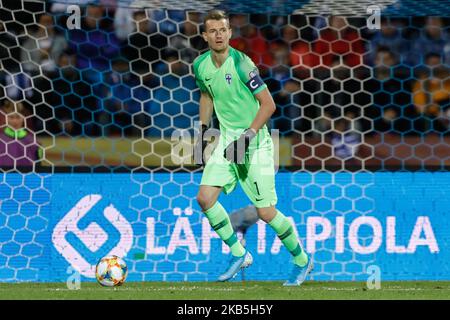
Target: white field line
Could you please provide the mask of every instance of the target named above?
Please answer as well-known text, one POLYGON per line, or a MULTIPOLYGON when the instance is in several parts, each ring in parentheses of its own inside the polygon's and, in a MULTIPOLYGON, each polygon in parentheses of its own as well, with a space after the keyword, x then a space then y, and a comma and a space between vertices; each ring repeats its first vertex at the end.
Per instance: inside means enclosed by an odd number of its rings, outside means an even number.
MULTIPOLYGON (((104 288, 100 287, 96 288, 83 288, 82 285, 79 291, 104 292, 116 291, 118 292, 122 291, 129 292, 157 292, 180 291, 213 291, 220 292, 245 292, 253 289, 257 289, 259 287, 233 288, 201 287, 176 287, 158 288, 146 287, 142 288, 136 287, 104 288)), ((304 286, 297 292, 307 291, 311 292, 316 291, 362 291, 363 287, 353 288, 317 287, 308 287, 304 286)), ((439 289, 429 288, 418 288, 410 287, 412 288, 389 287, 383 288, 382 285, 380 291, 421 291, 427 291, 431 290, 442 291, 450 291, 450 287, 443 287, 439 289)), ((66 288, 49 288, 43 290, 47 291, 64 292, 73 291, 66 288)), ((279 291, 286 290, 280 286, 279 291)), ((0 290, 1 291, 8 290, 5 288, 0 290)), ((366 292, 372 291, 367 288, 366 292)), ((286 289, 288 291, 292 291, 292 289, 286 289)), ((372 290, 377 291, 379 290, 372 290)))

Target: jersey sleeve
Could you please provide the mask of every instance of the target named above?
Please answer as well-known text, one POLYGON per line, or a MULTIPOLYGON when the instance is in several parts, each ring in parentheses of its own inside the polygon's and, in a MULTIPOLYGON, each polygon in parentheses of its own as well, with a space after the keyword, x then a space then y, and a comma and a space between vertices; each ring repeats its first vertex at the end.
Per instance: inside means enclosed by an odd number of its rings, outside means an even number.
POLYGON ((258 69, 250 58, 246 54, 241 54, 239 58, 236 65, 240 79, 254 95, 260 92, 267 87, 267 86, 261 78, 258 69))
POLYGON ((196 84, 202 92, 208 92, 206 87, 201 79, 199 75, 199 64, 201 64, 197 61, 194 61, 193 66, 193 71, 196 84))

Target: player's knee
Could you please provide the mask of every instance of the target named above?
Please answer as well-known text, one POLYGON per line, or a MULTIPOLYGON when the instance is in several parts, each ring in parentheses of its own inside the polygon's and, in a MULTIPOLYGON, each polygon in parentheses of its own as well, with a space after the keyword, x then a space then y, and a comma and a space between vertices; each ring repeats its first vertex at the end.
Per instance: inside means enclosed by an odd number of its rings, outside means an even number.
POLYGON ((210 196, 205 193, 201 192, 200 191, 197 195, 197 198, 196 198, 199 205, 202 209, 204 211, 205 211, 212 207, 214 199, 210 196))
POLYGON ((262 213, 258 213, 259 218, 266 223, 269 223, 272 219, 270 217, 269 218, 267 214, 262 213))
POLYGON ((263 221, 267 223, 269 223, 274 217, 276 213, 272 208, 258 208, 257 211, 259 218, 263 221))

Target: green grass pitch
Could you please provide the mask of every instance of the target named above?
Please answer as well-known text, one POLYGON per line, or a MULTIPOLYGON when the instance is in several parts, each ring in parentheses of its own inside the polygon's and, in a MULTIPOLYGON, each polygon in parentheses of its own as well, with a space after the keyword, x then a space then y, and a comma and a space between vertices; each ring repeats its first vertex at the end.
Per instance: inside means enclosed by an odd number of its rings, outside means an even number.
POLYGON ((324 282, 312 281, 306 282, 300 287, 283 287, 281 282, 263 282, 247 281, 243 282, 217 283, 211 282, 127 282, 122 287, 110 288, 102 287, 95 282, 81 283, 81 290, 69 290, 65 283, 0 283, 0 299, 99 299, 103 300, 116 299, 147 299, 151 300, 168 299, 181 300, 196 299, 221 300, 226 299, 235 300, 258 300, 271 299, 275 300, 318 299, 343 299, 347 300, 358 299, 366 300, 381 299, 391 300, 396 299, 450 299, 450 281, 426 281, 382 282, 379 290, 368 290, 365 282, 324 282))

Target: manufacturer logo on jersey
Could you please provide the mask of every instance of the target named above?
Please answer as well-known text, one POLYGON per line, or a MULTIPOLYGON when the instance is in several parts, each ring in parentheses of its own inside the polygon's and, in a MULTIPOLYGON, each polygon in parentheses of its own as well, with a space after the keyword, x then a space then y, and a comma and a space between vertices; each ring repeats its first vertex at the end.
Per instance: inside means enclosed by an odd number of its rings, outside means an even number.
POLYGON ((227 73, 225 76, 225 79, 230 86, 232 78, 231 74, 227 73))
MULTIPOLYGON (((92 222, 83 230, 79 229, 78 224, 81 219, 101 200, 102 196, 97 194, 92 194, 84 197, 70 210, 54 228, 52 236, 52 241, 56 249, 72 266, 76 270, 86 277, 95 278, 95 264, 90 264, 73 245, 68 242, 66 235, 72 233, 81 241, 87 249, 93 253, 97 252, 106 242, 109 237, 105 230, 96 223, 92 222)), ((116 228, 120 235, 117 245, 108 252, 102 253, 102 256, 110 255, 125 256, 131 248, 133 239, 133 231, 130 224, 114 206, 111 204, 104 209, 103 214, 106 219, 116 228)))
POLYGON ((249 72, 249 77, 250 79, 258 75, 257 70, 255 69, 249 72))

